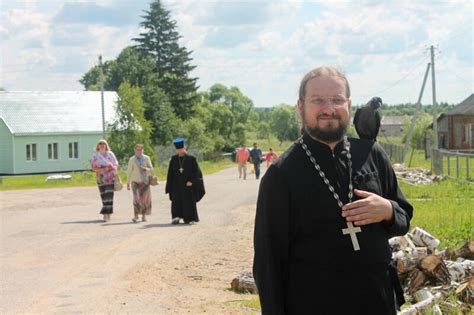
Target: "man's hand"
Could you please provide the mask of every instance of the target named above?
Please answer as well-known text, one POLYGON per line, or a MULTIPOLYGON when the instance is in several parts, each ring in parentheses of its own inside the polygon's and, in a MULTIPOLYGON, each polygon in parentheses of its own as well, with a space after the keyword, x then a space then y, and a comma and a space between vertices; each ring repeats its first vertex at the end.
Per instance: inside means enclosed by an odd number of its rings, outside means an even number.
POLYGON ((389 221, 393 218, 393 210, 390 201, 374 193, 369 192, 356 189, 354 189, 354 194, 362 198, 362 199, 347 204, 343 206, 342 216, 345 217, 347 221, 351 221, 356 225, 365 225, 380 222, 384 220, 389 221))
POLYGON ((192 182, 188 181, 187 183, 186 181, 186 185, 187 187, 191 187, 192 186, 192 182))
POLYGON ((130 190, 130 185, 131 184, 127 183, 127 190, 130 190))

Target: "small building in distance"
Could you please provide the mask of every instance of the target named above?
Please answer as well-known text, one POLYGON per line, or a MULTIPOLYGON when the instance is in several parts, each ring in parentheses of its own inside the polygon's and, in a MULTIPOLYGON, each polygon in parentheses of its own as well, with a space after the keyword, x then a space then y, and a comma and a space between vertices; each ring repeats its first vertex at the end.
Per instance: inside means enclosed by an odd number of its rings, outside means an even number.
MULTIPOLYGON (((102 138, 102 124, 101 93, 97 91, 0 91, 0 175, 32 174, 77 171, 81 171, 90 168, 89 162, 97 141, 102 138)), ((115 115, 115 104, 118 98, 116 92, 104 92, 105 122, 112 120, 115 115)))
POLYGON ((382 136, 401 136, 403 132, 404 128, 404 123, 410 118, 407 116, 383 116, 381 122, 379 137, 382 136))
POLYGON ((470 151, 474 150, 474 94, 471 94, 470 96, 450 110, 440 115, 437 120, 438 128, 438 142, 439 148, 451 150, 470 151))

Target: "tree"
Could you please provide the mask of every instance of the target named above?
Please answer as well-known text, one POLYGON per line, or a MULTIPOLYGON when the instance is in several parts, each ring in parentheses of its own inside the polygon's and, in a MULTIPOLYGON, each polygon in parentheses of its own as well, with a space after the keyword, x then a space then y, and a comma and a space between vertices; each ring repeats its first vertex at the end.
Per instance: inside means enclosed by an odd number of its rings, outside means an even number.
POLYGON ((267 139, 269 143, 270 141, 271 129, 269 123, 265 122, 267 121, 263 121, 258 124, 257 137, 261 139, 267 139))
MULTIPOLYGON (((97 65, 92 67, 89 71, 85 73, 81 79, 79 81, 84 87, 86 91, 96 91, 100 90, 100 67, 97 65)), ((103 65, 103 69, 104 73, 107 73, 110 66, 111 61, 106 61, 103 65)), ((107 88, 105 84, 107 77, 105 74, 104 79, 104 89, 107 90, 111 90, 107 88)), ((115 91, 116 91, 116 89, 112 89, 115 91)))
POLYGON ((211 140, 212 138, 213 148, 214 151, 222 151, 228 149, 234 145, 229 137, 233 132, 233 125, 234 118, 231 109, 223 103, 211 102, 204 96, 203 99, 198 105, 196 109, 196 113, 200 120, 204 122, 206 127, 206 133, 211 140))
POLYGON ((299 133, 299 126, 298 121, 296 117, 296 106, 282 104, 274 108, 272 115, 271 126, 274 134, 275 134, 281 145, 283 141, 288 140, 294 140, 298 137, 299 133))
POLYGON ((246 124, 246 129, 249 131, 258 131, 259 121, 259 114, 256 112, 252 110, 251 110, 248 117, 246 124))
MULTIPOLYGON (((160 86, 159 82, 160 80, 154 71, 154 60, 148 56, 141 56, 135 48, 126 46, 115 60, 104 62, 104 86, 105 90, 117 91, 123 82, 127 82, 131 85, 141 89, 145 112, 145 117, 152 125, 152 142, 155 144, 167 144, 172 140, 181 121, 176 115, 172 108, 168 94, 160 86)), ((99 67, 95 66, 88 71, 80 81, 87 90, 97 90, 101 87, 99 79, 100 71, 99 67)))
POLYGON ((133 39, 137 43, 136 48, 142 55, 151 57, 154 61, 154 71, 159 78, 158 85, 168 96, 172 109, 178 117, 184 120, 190 117, 193 113, 194 107, 198 99, 196 82, 198 78, 190 78, 190 72, 196 67, 189 64, 192 59, 190 56, 191 52, 177 43, 181 37, 176 30, 176 22, 171 19, 169 11, 164 8, 160 0, 155 0, 150 5, 149 11, 144 11, 143 21, 139 24, 144 30, 138 37, 133 39))
POLYGON ((250 98, 242 94, 240 90, 236 87, 232 87, 228 88, 221 84, 215 84, 210 88, 209 92, 203 93, 202 97, 207 101, 206 105, 212 115, 209 125, 208 130, 213 130, 218 139, 223 138, 225 144, 221 149, 229 150, 234 148, 245 142, 245 134, 247 122, 253 107, 253 103, 250 98))
MULTIPOLYGON (((135 48, 131 47, 127 47, 123 49, 115 60, 105 61, 103 65, 104 79, 104 89, 110 91, 117 91, 120 85, 121 84, 126 81, 131 85, 141 88, 151 83, 158 76, 153 72, 154 62, 150 57, 141 56, 135 48)), ((84 86, 86 90, 100 90, 100 68, 97 64, 89 70, 79 81, 84 86)))
MULTIPOLYGON (((429 126, 432 122, 432 117, 429 115, 424 113, 420 113, 417 120, 413 130, 412 138, 410 144, 411 148, 416 149, 423 149, 425 144, 425 133, 429 130, 429 126)), ((409 130, 409 122, 404 129, 403 139, 403 143, 407 142, 407 138, 409 130)))
POLYGON ((173 110, 167 93, 160 88, 155 84, 150 84, 142 88, 143 94, 143 98, 145 102, 145 118, 152 123, 153 128, 152 139, 154 144, 165 145, 170 143, 172 139, 176 137, 180 127, 182 124, 182 120, 177 116, 173 110))
POLYGON ((136 49, 132 47, 126 47, 121 52, 116 59, 115 62, 110 65, 110 69, 107 73, 109 79, 108 84, 112 90, 117 90, 120 85, 126 80, 130 85, 143 88, 157 80, 157 76, 153 71, 154 61, 149 57, 140 55, 136 49))
POLYGON ((189 119, 185 123, 183 135, 187 139, 187 144, 188 148, 196 147, 200 149, 200 151, 205 152, 209 152, 214 151, 213 139, 206 134, 206 128, 204 123, 199 119, 194 117, 189 119))
POLYGON ((144 150, 150 157, 153 163, 156 164, 156 157, 150 139, 152 128, 150 123, 144 118, 144 105, 139 87, 132 87, 128 82, 124 82, 119 86, 118 93, 119 98, 116 104, 116 119, 108 126, 109 132, 109 136, 108 140, 120 164, 126 164, 129 158, 133 153, 135 143, 140 143, 144 145, 144 150))

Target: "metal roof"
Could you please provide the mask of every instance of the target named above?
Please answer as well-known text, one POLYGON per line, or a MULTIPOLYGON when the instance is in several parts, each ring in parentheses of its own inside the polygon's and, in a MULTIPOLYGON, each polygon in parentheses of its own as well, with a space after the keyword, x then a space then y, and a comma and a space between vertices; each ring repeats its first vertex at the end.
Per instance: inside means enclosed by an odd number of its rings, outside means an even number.
MULTIPOLYGON (((101 95, 100 91, 2 91, 0 94, 0 117, 5 123, 12 133, 18 135, 25 134, 74 133, 81 133, 102 132, 102 126, 101 95)), ((104 92, 104 109, 106 122, 112 120, 115 115, 115 104, 118 97, 116 92, 104 92)))
POLYGON ((444 115, 448 116, 455 115, 474 115, 474 94, 471 94, 470 96, 450 110, 445 113, 444 115))
POLYGON ((403 125, 405 120, 406 118, 407 120, 408 116, 383 116, 381 121, 381 125, 403 125))

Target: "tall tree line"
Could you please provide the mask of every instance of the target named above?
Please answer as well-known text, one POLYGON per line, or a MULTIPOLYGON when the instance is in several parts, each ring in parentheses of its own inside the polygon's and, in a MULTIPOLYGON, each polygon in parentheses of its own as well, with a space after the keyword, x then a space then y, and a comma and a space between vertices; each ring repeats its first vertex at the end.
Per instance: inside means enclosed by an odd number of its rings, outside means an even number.
MULTIPOLYGON (((198 147, 204 151, 227 150, 245 141, 245 126, 253 105, 252 101, 240 92, 238 88, 216 84, 206 92, 198 93, 197 78, 190 76, 195 67, 192 63, 191 52, 177 42, 181 37, 176 29, 176 22, 172 20, 170 13, 159 0, 155 0, 144 13, 140 25, 143 30, 138 37, 132 39, 133 44, 124 48, 116 58, 103 63, 103 71, 104 89, 118 92, 120 100, 117 106, 118 119, 110 124, 109 128, 112 132, 111 141, 148 137, 151 145, 168 145, 174 137, 181 136, 187 138, 188 145, 198 147), (138 119, 140 126, 130 123, 131 128, 137 128, 137 133, 129 133, 127 137, 119 137, 119 131, 125 132, 123 121, 130 122, 130 117, 136 117, 138 112, 143 112, 143 119, 138 119), (126 110, 135 111, 127 114, 126 110), (134 104, 126 104, 132 100, 134 104)), ((99 90, 101 77, 99 66, 94 66, 79 80, 86 90, 99 90)), ((123 146, 123 142, 115 145, 119 147, 123 146)))

